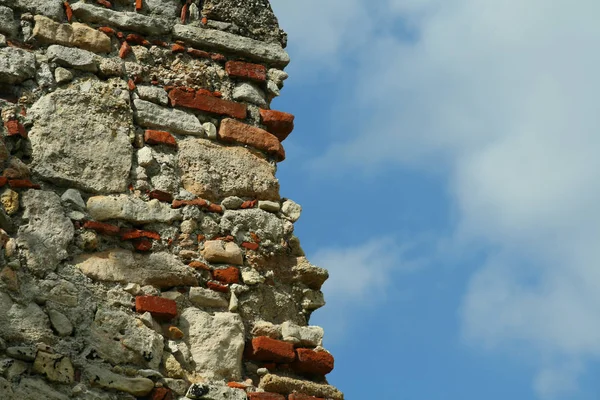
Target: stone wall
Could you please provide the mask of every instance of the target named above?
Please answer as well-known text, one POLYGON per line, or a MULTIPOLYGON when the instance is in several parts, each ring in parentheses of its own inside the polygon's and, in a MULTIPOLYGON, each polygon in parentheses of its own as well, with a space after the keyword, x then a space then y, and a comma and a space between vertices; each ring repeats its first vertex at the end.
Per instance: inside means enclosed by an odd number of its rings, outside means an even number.
POLYGON ((270 101, 281 92, 289 57, 283 48, 287 41, 267 0, 80 0, 0 0, 0 107, 2 112, 0 160, 3 166, 0 182, 0 398, 4 400, 237 399, 264 400, 343 399, 343 395, 325 380, 335 361, 322 346, 323 329, 308 324, 311 313, 325 304, 321 288, 328 272, 307 262, 293 229, 302 208, 291 200, 280 197, 275 166, 286 158, 282 143, 293 129, 293 115, 269 109, 270 101))

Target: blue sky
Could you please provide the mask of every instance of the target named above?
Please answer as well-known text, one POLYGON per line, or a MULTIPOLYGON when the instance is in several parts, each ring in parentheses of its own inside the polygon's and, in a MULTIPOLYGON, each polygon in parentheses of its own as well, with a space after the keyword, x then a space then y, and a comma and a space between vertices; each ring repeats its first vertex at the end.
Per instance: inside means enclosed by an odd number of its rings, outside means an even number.
POLYGON ((296 130, 285 143, 289 158, 278 169, 283 195, 302 203, 305 212, 295 228, 311 261, 330 270, 331 277, 324 289, 328 305, 314 314, 311 323, 325 327, 325 345, 336 357, 336 369, 328 378, 351 399, 436 400, 555 399, 600 400, 600 156, 600 109, 598 98, 600 91, 600 3, 596 0, 501 0, 270 0, 283 28, 289 33, 290 77, 273 107, 296 115, 296 130))

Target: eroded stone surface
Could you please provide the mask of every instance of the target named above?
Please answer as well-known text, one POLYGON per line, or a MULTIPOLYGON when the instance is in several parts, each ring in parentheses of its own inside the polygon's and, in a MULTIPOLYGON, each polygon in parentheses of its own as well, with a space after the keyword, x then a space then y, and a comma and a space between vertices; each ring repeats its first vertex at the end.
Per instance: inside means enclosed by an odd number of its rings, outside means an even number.
POLYGON ((154 387, 154 382, 148 378, 136 377, 132 378, 111 372, 107 369, 93 365, 89 365, 85 370, 85 374, 87 379, 92 385, 107 389, 111 389, 123 392, 129 393, 135 396, 144 396, 151 392, 154 387))
POLYGON ((150 35, 159 35, 168 33, 173 25, 165 19, 147 16, 139 13, 131 12, 118 12, 106 8, 80 2, 71 5, 75 16, 82 21, 114 26, 121 29, 131 30, 150 35))
POLYGON ((144 127, 161 129, 170 131, 174 133, 184 134, 199 135, 205 132, 197 117, 192 114, 179 110, 163 107, 148 101, 137 99, 133 101, 136 108, 135 117, 138 124, 144 127))
POLYGON ((81 84, 75 87, 54 92, 43 97, 35 103, 30 112, 33 117, 34 125, 29 134, 33 150, 33 170, 43 178, 54 182, 73 186, 94 192, 121 192, 127 189, 127 181, 131 167, 132 147, 129 141, 129 135, 132 128, 132 113, 127 104, 120 98, 114 94, 114 90, 109 83, 95 82, 91 84, 81 84))
POLYGON ((241 147, 225 147, 203 139, 188 138, 179 142, 179 167, 182 172, 182 181, 185 189, 201 197, 214 201, 230 196, 245 196, 254 198, 275 200, 279 198, 279 183, 275 176, 275 169, 272 165, 262 158, 241 147))
POLYGON ((35 58, 33 54, 21 49, 11 47, 8 47, 0 49, 0 83, 5 83, 12 84, 19 83, 27 79, 32 79, 35 75, 35 58))
POLYGON ((154 222, 169 222, 182 219, 181 211, 173 209, 169 205, 156 200, 145 201, 141 199, 124 195, 117 196, 95 196, 88 199, 87 206, 88 211, 93 218, 99 221, 114 219, 122 219, 128 221, 143 223, 154 222))

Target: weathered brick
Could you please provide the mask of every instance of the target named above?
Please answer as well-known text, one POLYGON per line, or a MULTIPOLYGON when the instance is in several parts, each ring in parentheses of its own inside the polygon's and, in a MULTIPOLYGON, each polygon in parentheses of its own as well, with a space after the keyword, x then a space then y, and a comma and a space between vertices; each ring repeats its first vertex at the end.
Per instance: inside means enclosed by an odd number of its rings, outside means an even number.
POLYGON ((14 120, 10 120, 6 121, 4 125, 6 129, 9 136, 13 136, 18 135, 22 136, 23 138, 27 138, 27 133, 23 125, 17 120, 13 119, 14 120))
POLYGON ((116 31, 113 29, 109 27, 105 26, 101 27, 99 27, 98 30, 108 35, 114 36, 116 35, 116 31))
POLYGON ((209 271, 211 271, 211 268, 207 265, 206 264, 199 261, 193 261, 188 264, 191 268, 198 269, 209 271))
POLYGON ((252 346, 251 355, 252 359, 260 361, 282 363, 286 363, 294 361, 296 356, 293 344, 273 339, 265 336, 253 338, 250 345, 252 346))
POLYGON ((123 240, 129 240, 142 238, 146 238, 155 240, 159 240, 162 238, 161 237, 157 232, 140 230, 136 229, 132 229, 126 231, 122 233, 121 238, 123 240))
POLYGON ((149 46, 150 42, 142 36, 138 34, 132 33, 126 36, 125 40, 129 43, 133 43, 138 45, 149 46))
POLYGON ((16 179, 12 180, 8 179, 8 185, 12 188, 20 188, 35 189, 39 189, 41 188, 39 184, 35 184, 29 180, 23 179, 16 179))
POLYGON ((148 193, 149 198, 159 200, 159 201, 171 203, 173 201, 173 197, 172 194, 164 191, 158 190, 157 191, 156 189, 149 192, 148 193))
POLYGON ((178 44, 173 44, 171 47, 172 54, 173 53, 182 53, 186 52, 186 50, 185 46, 178 44))
POLYGON ((223 213, 223 209, 222 206, 212 203, 207 207, 207 211, 217 213, 223 213))
POLYGON ((232 382, 228 382, 227 385, 228 387, 236 389, 240 389, 245 390, 248 386, 248 385, 244 383, 232 382))
POLYGON ((247 209, 256 207, 258 200, 247 200, 249 201, 244 201, 240 207, 242 209, 247 209))
POLYGON ((243 247, 249 250, 251 250, 255 251, 259 249, 259 244, 257 243, 248 242, 244 242, 240 245, 243 247))
POLYGON ((121 46, 119 52, 119 57, 123 59, 127 57, 130 53, 132 51, 131 47, 127 41, 124 41, 121 46))
POLYGON ((96 0, 96 3, 101 5, 107 8, 112 8, 112 4, 107 0, 96 0))
POLYGON ((189 200, 174 200, 172 203, 172 208, 176 209, 180 208, 184 206, 193 206, 206 207, 208 204, 208 202, 202 199, 198 198, 197 199, 189 200))
POLYGON ((292 368, 296 371, 304 374, 317 375, 325 375, 331 372, 334 367, 334 358, 330 353, 323 351, 317 352, 310 349, 300 348, 296 350, 297 356, 297 360, 291 364, 292 368))
POLYGON ((227 268, 221 269, 217 269, 213 271, 213 275, 214 279, 224 284, 236 284, 240 282, 239 276, 239 272, 238 268, 232 266, 227 268))
POLYGON ((150 396, 150 400, 174 400, 175 397, 170 389, 164 387, 160 387, 158 388, 154 388, 150 396))
POLYGON ((145 131, 144 139, 147 144, 158 145, 162 144, 173 147, 177 147, 177 142, 173 135, 167 132, 163 131, 149 130, 145 131))
POLYGON ((175 318, 177 315, 177 306, 175 301, 157 296, 136 296, 136 312, 141 313, 150 312, 154 318, 167 320, 175 318))
POLYGON ((188 48, 187 51, 188 54, 194 57, 203 58, 211 58, 211 57, 210 53, 200 50, 192 48, 188 48))
POLYGON ((169 326, 167 331, 167 335, 169 339, 174 340, 179 340, 183 338, 184 334, 180 329, 175 326, 169 326))
POLYGON ((254 392, 252 393, 248 393, 247 395, 249 400, 286 400, 286 399, 283 395, 275 393, 263 392, 254 392))
POLYGON ((226 285, 224 285, 214 281, 208 281, 207 284, 207 288, 219 292, 226 293, 229 291, 229 287, 226 285))
POLYGON ((180 16, 180 20, 182 24, 184 24, 186 23, 187 15, 189 7, 189 4, 186 2, 182 8, 180 16))
POLYGON ((294 115, 280 111, 260 109, 261 121, 266 126, 268 131, 276 136, 280 141, 284 141, 294 129, 294 115))
POLYGON ((289 395, 288 400, 325 400, 325 399, 307 395, 305 394, 297 393, 293 393, 289 395))
POLYGON ((229 61, 225 64, 225 68, 228 75, 235 77, 244 78, 260 82, 264 82, 266 79, 266 70, 265 66, 259 64, 255 64, 237 61, 229 61))
POLYGON ((245 104, 235 102, 221 99, 216 97, 200 93, 192 93, 176 88, 169 92, 169 97, 173 106, 178 106, 195 109, 219 115, 226 115, 234 118, 245 119, 247 114, 247 109, 245 104))
POLYGON ((119 235, 120 231, 119 227, 114 225, 95 221, 86 221, 83 226, 86 229, 90 229, 102 234, 114 236, 119 235))
POLYGON ((128 88, 130 91, 134 91, 136 88, 135 82, 131 79, 129 79, 128 82, 128 88))
POLYGON ((6 185, 8 181, 8 178, 3 176, 1 177, 0 178, 0 187, 2 187, 6 185))
POLYGON ((145 252, 151 250, 153 244, 152 241, 146 238, 141 238, 133 241, 133 246, 136 250, 145 252))
POLYGON ((279 161, 285 160, 285 152, 278 138, 265 130, 245 124, 236 120, 227 118, 221 121, 221 125, 219 131, 219 135, 220 139, 226 142, 238 143, 247 145, 263 151, 273 156, 279 161))
POLYGON ((72 20, 73 12, 71 7, 68 1, 64 1, 63 4, 65 12, 68 22, 71 22, 72 20))
POLYGON ((226 62, 227 58, 223 55, 218 53, 211 53, 211 58, 213 61, 220 62, 226 62))
POLYGON ((135 7, 136 11, 140 11, 142 10, 143 2, 142 0, 136 0, 136 5, 135 7))

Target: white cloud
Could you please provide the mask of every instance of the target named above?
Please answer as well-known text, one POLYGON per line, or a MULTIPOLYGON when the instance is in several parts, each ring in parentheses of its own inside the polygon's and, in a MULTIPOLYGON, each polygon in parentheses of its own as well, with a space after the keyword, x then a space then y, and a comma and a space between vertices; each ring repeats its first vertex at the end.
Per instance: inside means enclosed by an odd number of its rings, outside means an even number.
POLYGON ((337 17, 342 2, 308 2, 318 10, 315 27, 293 16, 294 5, 287 4, 291 38, 330 57, 349 57, 355 65, 355 96, 336 99, 332 102, 352 102, 370 113, 370 119, 352 121, 357 128, 354 136, 345 131, 315 164, 323 171, 357 164, 364 168, 388 168, 392 165, 416 167, 445 174, 459 215, 454 238, 466 253, 475 245, 490 248, 490 257, 472 277, 460 312, 467 341, 498 349, 526 345, 541 369, 533 385, 541 397, 547 398, 574 390, 577 375, 584 369, 584 361, 600 357, 600 205, 600 112, 597 99, 600 89, 600 26, 597 22, 600 6, 598 1, 536 0, 386 0, 375 7, 367 0, 343 2, 349 8, 337 17), (562 379, 552 360, 566 356, 575 366, 562 379), (404 24, 415 34, 411 37, 398 37, 398 28, 404 24), (322 27, 332 18, 331 29, 322 27), (362 40, 352 42, 360 33, 362 40))

